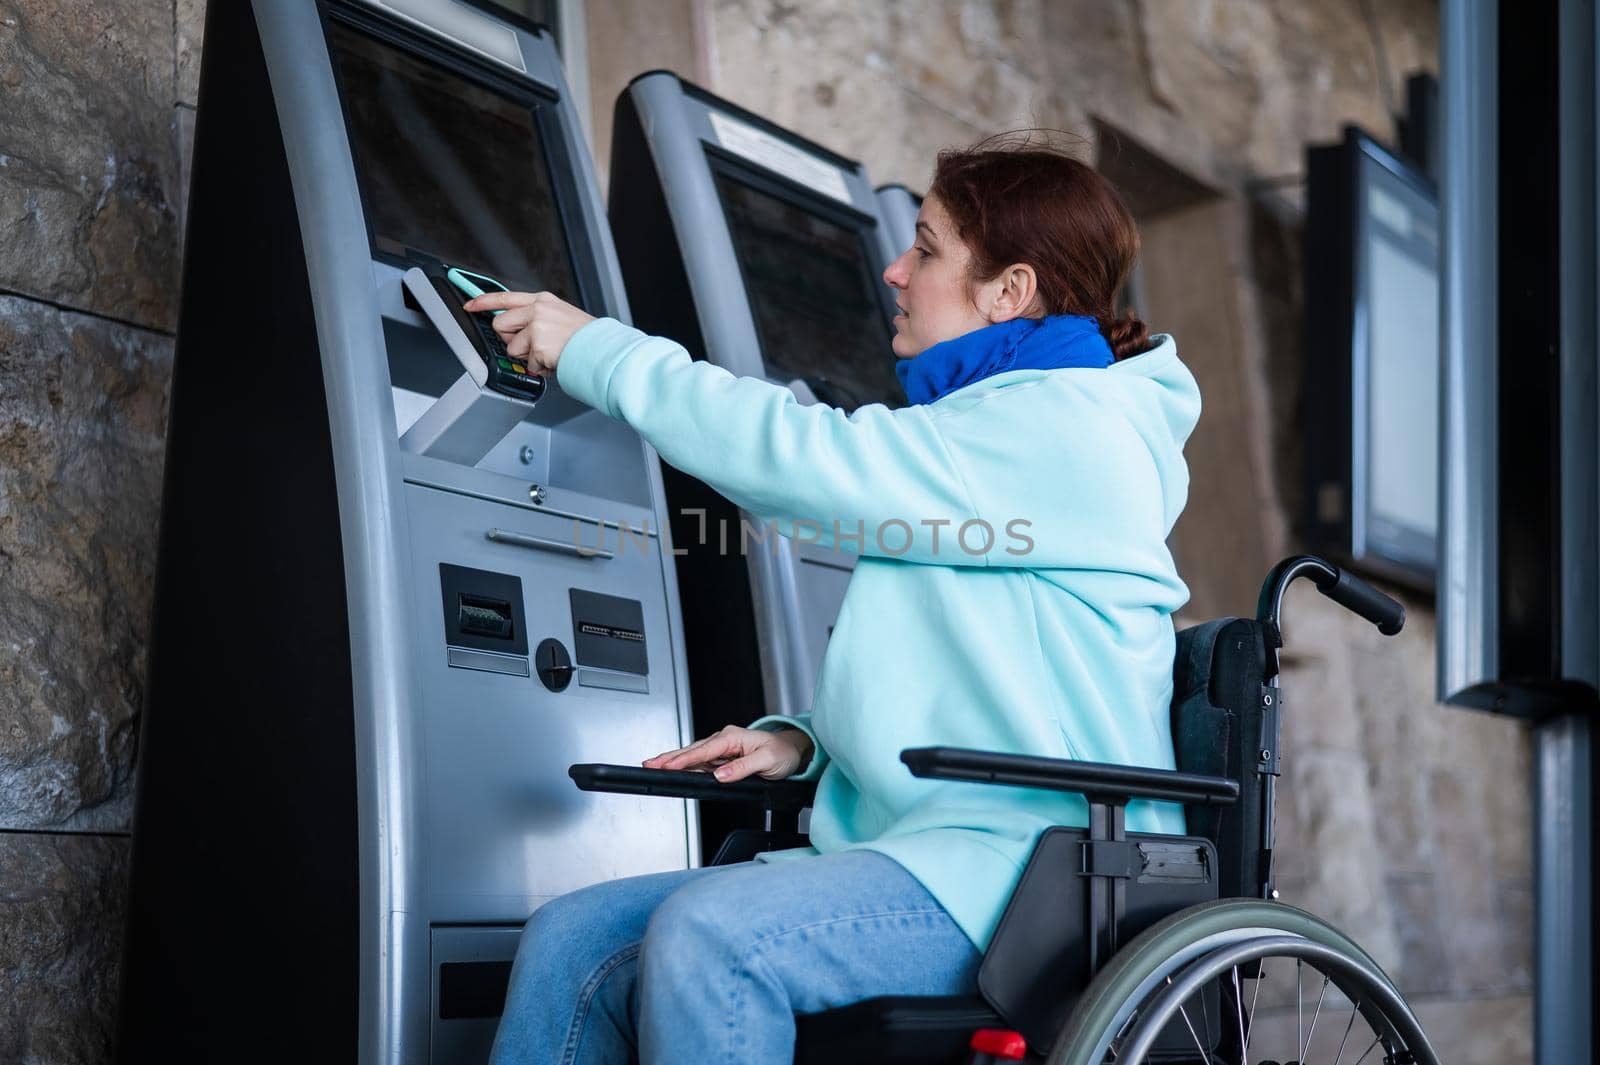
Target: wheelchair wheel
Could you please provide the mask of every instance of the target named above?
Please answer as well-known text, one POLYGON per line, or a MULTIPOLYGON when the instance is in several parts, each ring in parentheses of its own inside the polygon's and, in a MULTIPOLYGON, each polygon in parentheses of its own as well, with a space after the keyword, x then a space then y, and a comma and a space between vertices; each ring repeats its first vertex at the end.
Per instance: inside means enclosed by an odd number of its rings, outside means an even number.
POLYGON ((1414 1015, 1382 970, 1355 942, 1311 914, 1279 903, 1231 898, 1188 908, 1151 927, 1118 952, 1087 988, 1047 1060, 1049 1065, 1101 1065, 1142 1062, 1267 1063, 1369 1063, 1438 1065, 1414 1015))

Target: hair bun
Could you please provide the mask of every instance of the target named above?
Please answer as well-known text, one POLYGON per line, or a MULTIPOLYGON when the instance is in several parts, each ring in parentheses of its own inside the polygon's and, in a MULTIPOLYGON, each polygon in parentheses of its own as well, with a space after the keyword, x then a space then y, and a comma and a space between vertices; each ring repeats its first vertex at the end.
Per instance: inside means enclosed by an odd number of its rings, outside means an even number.
POLYGON ((1104 320, 1101 330, 1113 351, 1114 360, 1120 360, 1143 352, 1149 347, 1149 333, 1145 324, 1138 318, 1133 310, 1129 308, 1121 317, 1114 317, 1104 320))

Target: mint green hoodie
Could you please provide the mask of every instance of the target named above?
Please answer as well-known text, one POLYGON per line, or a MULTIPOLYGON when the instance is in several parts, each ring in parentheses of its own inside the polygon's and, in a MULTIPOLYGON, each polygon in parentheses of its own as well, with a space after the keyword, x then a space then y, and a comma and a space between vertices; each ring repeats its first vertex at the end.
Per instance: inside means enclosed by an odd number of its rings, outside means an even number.
MULTIPOLYGON (((1171 616, 1189 597, 1164 542, 1186 501, 1189 474, 1181 450, 1200 413, 1199 389, 1168 336, 1157 336, 1154 349, 1103 369, 1014 370, 977 381, 925 406, 842 410, 798 403, 788 389, 691 359, 679 345, 605 318, 582 327, 562 352, 556 378, 566 393, 632 426, 672 465, 702 480, 782 533, 861 552, 823 660, 809 715, 761 719, 754 728, 799 727, 813 738, 817 750, 804 776, 819 781, 810 827, 812 847, 764 856, 775 861, 864 847, 894 858, 927 887, 980 950, 985 949, 1040 833, 1049 826, 1087 824, 1084 799, 1048 791, 914 778, 898 758, 903 748, 940 745, 1171 769, 1174 764, 1169 718, 1175 640, 1171 616)), ((1140 802, 1128 807, 1129 831, 1183 832, 1180 807, 1140 802)))

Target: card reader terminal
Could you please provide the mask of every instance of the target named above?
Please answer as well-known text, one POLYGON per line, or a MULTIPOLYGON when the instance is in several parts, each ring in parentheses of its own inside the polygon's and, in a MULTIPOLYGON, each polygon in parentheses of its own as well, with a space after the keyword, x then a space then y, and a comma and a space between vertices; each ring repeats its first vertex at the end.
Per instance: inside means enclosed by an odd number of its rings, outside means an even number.
POLYGON ((463 309, 466 302, 489 291, 507 291, 503 284, 487 276, 440 264, 431 264, 408 269, 403 281, 414 300, 445 338, 465 369, 480 386, 502 394, 527 401, 539 400, 545 389, 545 381, 529 372, 526 361, 509 356, 504 343, 492 327, 492 318, 502 311, 472 313, 463 309))

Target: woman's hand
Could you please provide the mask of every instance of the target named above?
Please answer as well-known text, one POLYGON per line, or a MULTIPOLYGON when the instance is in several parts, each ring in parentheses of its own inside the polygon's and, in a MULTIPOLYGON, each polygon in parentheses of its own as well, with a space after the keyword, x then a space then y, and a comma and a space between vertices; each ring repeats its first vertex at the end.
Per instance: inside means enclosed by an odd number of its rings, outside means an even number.
POLYGON ((505 310, 492 319, 492 325, 503 341, 511 358, 525 361, 531 375, 546 376, 555 372, 561 352, 574 334, 595 318, 550 293, 491 292, 470 300, 462 306, 471 313, 505 310))
POLYGON ((797 773, 808 763, 813 751, 813 745, 808 735, 799 729, 785 728, 777 732, 748 729, 730 725, 711 736, 683 748, 658 755, 643 762, 643 767, 656 769, 710 771, 721 782, 731 782, 755 775, 767 780, 782 780, 797 773))

